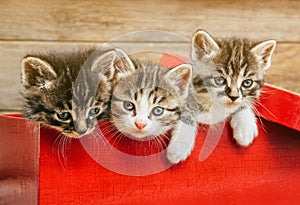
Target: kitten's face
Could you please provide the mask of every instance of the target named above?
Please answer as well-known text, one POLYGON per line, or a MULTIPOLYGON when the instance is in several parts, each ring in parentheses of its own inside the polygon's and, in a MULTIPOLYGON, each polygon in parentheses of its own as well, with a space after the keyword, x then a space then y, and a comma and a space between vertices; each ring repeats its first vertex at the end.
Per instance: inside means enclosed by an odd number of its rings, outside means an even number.
MULTIPOLYGON (((188 88, 188 82, 185 82, 182 88, 176 89, 176 86, 171 76, 180 75, 184 77, 184 75, 191 75, 191 70, 185 71, 183 67, 181 74, 172 73, 165 69, 156 66, 142 65, 138 65, 137 69, 131 73, 124 75, 118 83, 114 86, 113 90, 111 106, 112 120, 116 127, 122 132, 138 139, 148 139, 145 137, 155 137, 165 133, 173 127, 177 122, 180 117, 180 113, 181 103, 179 99, 179 94, 186 91, 182 90, 188 88), (184 72, 189 72, 188 74, 184 72)), ((190 77, 185 76, 186 79, 190 77)))
POLYGON ((203 31, 199 31, 193 36, 192 57, 195 73, 193 81, 194 86, 199 98, 201 98, 201 92, 209 92, 210 96, 210 101, 221 104, 228 108, 238 107, 246 103, 250 103, 258 97, 264 81, 264 71, 270 67, 271 57, 277 41, 271 40, 263 42, 254 46, 246 40, 240 39, 232 39, 220 41, 214 41, 209 34, 203 31))
POLYGON ((109 52, 99 55, 89 57, 93 52, 87 53, 79 53, 69 57, 65 56, 55 57, 51 59, 47 59, 42 57, 27 57, 23 59, 22 66, 22 86, 23 84, 22 94, 25 99, 25 109, 24 113, 25 117, 35 120, 58 130, 67 136, 73 138, 78 138, 84 135, 91 133, 94 129, 97 123, 97 119, 105 110, 110 97, 110 92, 111 88, 109 76, 107 74, 113 60, 115 56, 114 52, 109 52))

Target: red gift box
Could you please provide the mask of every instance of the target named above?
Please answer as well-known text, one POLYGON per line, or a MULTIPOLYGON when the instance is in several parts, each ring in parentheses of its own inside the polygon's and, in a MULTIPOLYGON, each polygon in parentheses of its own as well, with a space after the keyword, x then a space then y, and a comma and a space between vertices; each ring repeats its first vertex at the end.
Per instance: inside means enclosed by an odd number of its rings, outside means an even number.
MULTIPOLYGON (((65 154, 65 158, 59 157, 56 137, 60 134, 41 126, 40 133, 39 179, 39 204, 160 204, 272 204, 300 204, 300 196, 298 192, 300 188, 300 105, 300 95, 267 85, 265 85, 265 92, 261 96, 257 108, 261 120, 258 121, 259 135, 251 146, 244 148, 237 146, 233 140, 231 128, 226 122, 219 141, 208 157, 198 160, 207 135, 212 130, 207 126, 199 126, 195 147, 190 157, 185 161, 173 166, 168 165, 163 156, 165 150, 153 142, 142 142, 124 138, 113 139, 114 130, 105 131, 110 122, 103 120, 99 122, 99 129, 107 135, 99 141, 85 136, 80 140, 73 140, 65 154), (145 160, 136 160, 136 158, 145 160)), ((161 64, 166 67, 172 67, 185 61, 170 54, 164 54, 161 60, 161 64)), ((1 122, 5 122, 5 126, 1 126, 1 137, 11 137, 2 135, 4 127, 15 127, 16 116, 0 115, 1 122)), ((20 116, 17 116, 18 121, 27 121, 20 116)), ((25 130, 26 126, 16 128, 25 130)), ((28 131, 23 133, 28 136, 28 131)))

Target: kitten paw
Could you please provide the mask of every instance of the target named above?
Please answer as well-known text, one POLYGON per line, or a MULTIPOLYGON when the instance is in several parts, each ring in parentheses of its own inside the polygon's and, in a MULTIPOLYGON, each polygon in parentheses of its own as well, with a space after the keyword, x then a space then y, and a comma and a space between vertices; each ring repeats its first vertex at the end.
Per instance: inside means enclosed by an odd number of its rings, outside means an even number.
POLYGON ((241 122, 237 123, 236 124, 233 128, 233 136, 235 140, 236 140, 238 144, 245 147, 250 145, 258 134, 258 129, 256 124, 255 121, 254 122, 242 123, 241 122))
POLYGON ((258 135, 258 130, 255 116, 250 107, 246 107, 232 115, 231 119, 230 124, 233 130, 233 136, 235 140, 236 140, 238 144, 245 147, 251 144, 256 136, 258 135))
POLYGON ((167 150, 167 157, 169 161, 173 164, 176 164, 180 162, 180 161, 184 161, 191 153, 192 148, 191 144, 174 143, 168 147, 167 150))

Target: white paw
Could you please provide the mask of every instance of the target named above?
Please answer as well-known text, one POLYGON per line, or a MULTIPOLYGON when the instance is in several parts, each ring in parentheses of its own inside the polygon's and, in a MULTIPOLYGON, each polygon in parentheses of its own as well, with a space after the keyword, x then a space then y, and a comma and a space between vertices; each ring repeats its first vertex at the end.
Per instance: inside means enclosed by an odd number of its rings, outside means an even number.
POLYGON ((235 140, 236 140, 238 144, 245 147, 251 144, 256 136, 258 135, 258 131, 256 123, 251 123, 247 124, 240 124, 234 128, 233 129, 233 136, 235 140))
POLYGON ((180 161, 184 161, 191 153, 193 146, 194 145, 183 143, 185 144, 176 142, 167 147, 167 157, 170 162, 174 164, 176 164, 180 162, 180 161))
POLYGON ((245 147, 251 144, 256 136, 258 135, 258 130, 256 122, 256 119, 253 113, 250 109, 245 109, 247 110, 242 110, 232 116, 230 123, 233 130, 233 136, 235 140, 236 140, 238 144, 245 147))
POLYGON ((174 164, 176 164, 186 159, 190 154, 194 146, 196 134, 197 134, 197 124, 191 125, 186 124, 180 121, 180 123, 177 128, 173 130, 171 139, 168 147, 167 148, 167 157, 170 162, 174 164))

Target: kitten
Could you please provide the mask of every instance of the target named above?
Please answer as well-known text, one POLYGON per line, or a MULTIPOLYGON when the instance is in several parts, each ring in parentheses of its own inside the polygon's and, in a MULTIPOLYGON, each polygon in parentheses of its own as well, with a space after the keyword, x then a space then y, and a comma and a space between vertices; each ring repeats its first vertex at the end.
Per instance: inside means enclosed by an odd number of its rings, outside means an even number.
POLYGON ((198 30, 193 36, 192 47, 193 85, 197 96, 199 111, 198 122, 206 124, 214 124, 224 120, 230 117, 230 124, 233 129, 233 135, 238 144, 244 146, 248 146, 258 134, 255 115, 252 110, 253 106, 261 91, 264 81, 264 77, 265 71, 271 66, 271 57, 276 45, 276 40, 269 40, 256 44, 244 39, 235 38, 229 39, 214 40, 208 33, 202 30, 198 30))
POLYGON ((115 78, 113 88, 111 103, 111 121, 119 131, 132 137, 139 140, 145 140, 162 135, 171 130, 171 138, 167 148, 167 157, 170 162, 174 164, 186 159, 189 155, 193 147, 197 129, 197 124, 193 115, 198 110, 195 99, 192 93, 191 81, 192 69, 189 64, 183 64, 170 70, 163 68, 156 64, 147 63, 143 63, 136 61, 132 61, 128 56, 121 66, 115 66, 115 78))
POLYGON ((94 130, 98 119, 100 119, 107 108, 110 99, 111 81, 113 74, 113 69, 112 65, 117 56, 119 49, 115 50, 100 51, 94 48, 81 49, 66 51, 54 51, 43 54, 31 55, 26 56, 22 61, 21 80, 22 87, 21 93, 25 100, 24 113, 25 117, 49 126, 59 131, 69 138, 77 138, 90 133, 94 130))

